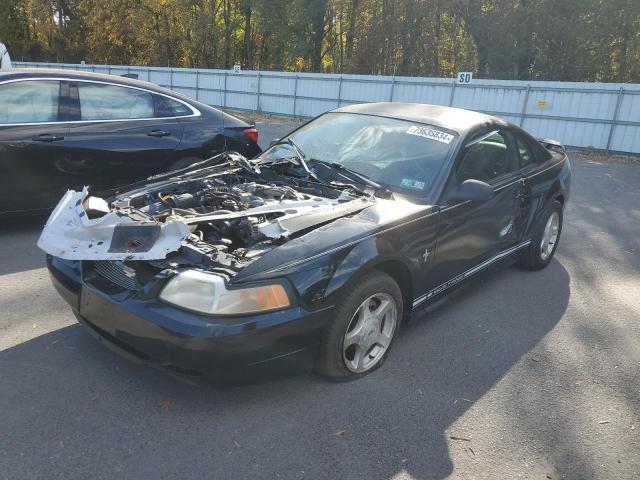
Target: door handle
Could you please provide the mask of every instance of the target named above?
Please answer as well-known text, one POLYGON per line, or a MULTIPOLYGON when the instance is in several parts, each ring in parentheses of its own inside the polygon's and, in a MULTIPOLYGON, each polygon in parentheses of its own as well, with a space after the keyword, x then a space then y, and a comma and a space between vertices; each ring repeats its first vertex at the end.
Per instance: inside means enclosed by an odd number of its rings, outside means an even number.
POLYGON ((42 134, 32 137, 33 142, 34 141, 50 143, 64 140, 64 136, 49 134, 42 134))
POLYGON ((171 133, 166 131, 160 130, 152 130, 146 134, 148 135, 146 136, 157 137, 163 137, 171 135, 171 133))

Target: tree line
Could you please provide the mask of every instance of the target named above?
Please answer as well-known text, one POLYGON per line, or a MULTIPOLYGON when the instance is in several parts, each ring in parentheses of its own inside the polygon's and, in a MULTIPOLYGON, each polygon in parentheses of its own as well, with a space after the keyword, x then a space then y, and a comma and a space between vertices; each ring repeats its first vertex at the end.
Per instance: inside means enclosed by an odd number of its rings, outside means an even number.
POLYGON ((244 69, 450 77, 459 71, 470 71, 482 78, 578 81, 640 82, 640 0, 1 0, 0 5, 0 40, 6 44, 15 60, 139 65, 230 68, 238 62, 244 69))

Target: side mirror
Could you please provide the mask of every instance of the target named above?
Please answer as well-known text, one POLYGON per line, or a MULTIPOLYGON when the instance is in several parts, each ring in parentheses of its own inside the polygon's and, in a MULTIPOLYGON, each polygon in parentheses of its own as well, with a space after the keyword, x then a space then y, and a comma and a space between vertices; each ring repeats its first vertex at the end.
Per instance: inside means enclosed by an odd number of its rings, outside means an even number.
POLYGON ((494 191, 492 187, 485 182, 473 179, 468 179, 451 191, 446 198, 449 203, 454 204, 465 202, 480 203, 490 200, 494 195, 494 191))

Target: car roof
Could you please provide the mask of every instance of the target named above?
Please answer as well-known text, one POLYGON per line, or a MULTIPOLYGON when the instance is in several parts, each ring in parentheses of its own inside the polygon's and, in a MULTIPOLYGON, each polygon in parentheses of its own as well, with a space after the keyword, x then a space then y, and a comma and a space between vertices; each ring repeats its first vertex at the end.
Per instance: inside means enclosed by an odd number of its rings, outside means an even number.
POLYGON ((469 110, 436 105, 413 103, 383 102, 379 103, 367 103, 350 105, 333 110, 333 112, 355 113, 393 118, 444 127, 462 134, 480 127, 493 125, 498 126, 506 126, 507 122, 493 116, 469 110))
MULTIPOLYGON (((175 92, 146 81, 132 79, 121 76, 79 71, 57 69, 25 68, 15 69, 0 71, 0 82, 12 79, 21 78, 31 78, 35 79, 40 78, 54 78, 96 81, 115 83, 128 86, 142 88, 156 92, 165 94, 180 98, 188 99, 187 98, 175 92)), ((193 102, 192 98, 187 100, 193 102)))

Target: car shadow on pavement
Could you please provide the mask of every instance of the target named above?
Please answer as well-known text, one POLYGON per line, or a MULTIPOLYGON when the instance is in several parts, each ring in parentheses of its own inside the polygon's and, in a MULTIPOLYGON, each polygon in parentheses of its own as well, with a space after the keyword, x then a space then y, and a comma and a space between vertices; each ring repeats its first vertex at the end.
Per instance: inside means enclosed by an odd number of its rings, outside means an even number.
POLYGON ((0 217, 0 221, 2 225, 0 229, 0 275, 11 274, 43 267, 45 263, 45 254, 36 245, 38 238, 47 218, 45 215, 34 215, 32 216, 25 216, 18 218, 4 218, 0 217))
POLYGON ((356 383, 334 384, 310 375, 263 384, 226 388, 187 384, 154 369, 126 362, 100 345, 75 324, 0 351, 0 423, 3 427, 0 460, 10 478, 344 478, 445 478, 453 472, 450 449, 463 449, 475 457, 474 441, 482 432, 469 432, 457 421, 491 390, 514 365, 526 362, 537 365, 531 352, 562 318, 570 297, 569 276, 563 265, 555 259, 545 271, 532 273, 513 268, 482 275, 453 300, 428 315, 420 314, 402 330, 384 367, 356 383))

